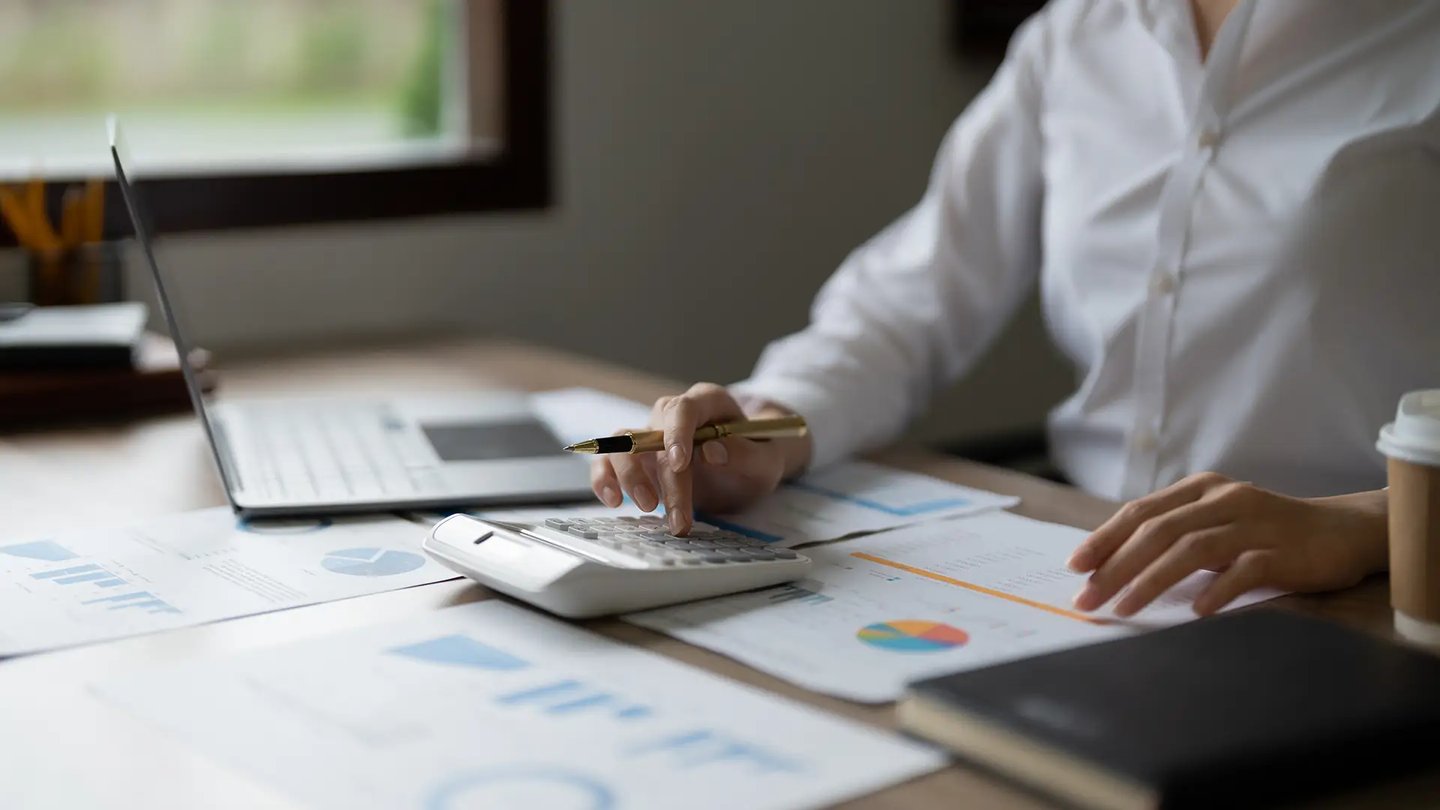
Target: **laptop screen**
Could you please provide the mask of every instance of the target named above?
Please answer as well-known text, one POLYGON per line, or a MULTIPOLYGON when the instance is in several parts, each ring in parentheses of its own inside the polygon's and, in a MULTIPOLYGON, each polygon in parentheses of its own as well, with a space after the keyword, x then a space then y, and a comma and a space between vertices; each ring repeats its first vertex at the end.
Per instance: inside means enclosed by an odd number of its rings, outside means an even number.
POLYGON ((181 325, 172 297, 155 256, 151 237, 149 215, 138 190, 130 181, 125 165, 134 165, 125 146, 118 121, 113 117, 108 120, 109 143, 119 189, 131 218, 136 238, 141 247, 153 279, 159 304, 169 332, 179 354, 181 367, 190 398, 200 419, 218 466, 229 499, 236 482, 226 453, 222 448, 219 426, 211 418, 207 405, 205 395, 192 362, 193 347, 181 325))

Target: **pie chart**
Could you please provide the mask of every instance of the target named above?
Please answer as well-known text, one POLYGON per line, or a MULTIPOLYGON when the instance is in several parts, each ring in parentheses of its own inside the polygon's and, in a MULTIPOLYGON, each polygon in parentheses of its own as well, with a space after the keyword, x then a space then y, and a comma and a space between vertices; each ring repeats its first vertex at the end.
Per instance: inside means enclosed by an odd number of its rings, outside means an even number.
POLYGON ((380 548, 369 547, 339 550, 328 553, 322 560, 322 567, 334 573, 354 576, 377 577, 404 574, 418 569, 424 565, 424 558, 417 554, 380 548))
POLYGON ((888 651, 912 653, 944 651, 962 646, 970 640, 965 631, 947 624, 925 620, 903 619, 870 624, 857 631, 857 638, 868 645, 888 651))

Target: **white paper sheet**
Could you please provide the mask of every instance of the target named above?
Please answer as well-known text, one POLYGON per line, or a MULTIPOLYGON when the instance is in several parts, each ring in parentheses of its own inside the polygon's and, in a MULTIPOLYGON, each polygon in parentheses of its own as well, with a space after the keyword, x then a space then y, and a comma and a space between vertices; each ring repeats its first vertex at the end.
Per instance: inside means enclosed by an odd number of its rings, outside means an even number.
POLYGON ((930 748, 766 694, 506 604, 490 601, 434 612, 411 620, 219 661, 192 664, 103 681, 95 689, 101 696, 310 805, 322 808, 511 808, 609 810, 820 807, 939 768, 945 760, 930 748))
MULTIPOLYGON (((789 484, 746 511, 728 515, 698 514, 698 520, 769 542, 790 546, 893 528, 918 522, 955 517, 1011 507, 1019 503, 1017 498, 965 487, 931 477, 867 462, 840 463, 789 484)), ((563 441, 573 442, 613 433, 619 427, 645 425, 650 415, 648 406, 591 389, 573 388, 540 393, 531 398, 537 411, 563 441)), ((641 513, 628 501, 617 511, 607 512, 603 506, 594 505, 548 510, 494 510, 483 514, 516 521, 568 514, 579 517, 641 513)))
MULTIPOLYGON (((629 615, 626 619, 733 658, 808 688, 862 702, 883 702, 897 699, 908 681, 1109 639, 1195 618, 1190 608, 1194 595, 1216 575, 1204 571, 1190 576, 1130 622, 1075 611, 1070 601, 1085 579, 1064 568, 1064 561, 1087 533, 1077 529, 1031 520, 1007 513, 991 513, 957 520, 920 525, 806 550, 816 563, 810 578, 799 583, 629 615)), ((1234 603, 1235 608, 1277 596, 1277 591, 1257 591, 1234 603)))
POLYGON ((1019 503, 1019 498, 968 488, 932 477, 863 461, 840 463, 792 482, 748 510, 732 515, 701 515, 704 521, 772 542, 787 541, 789 545, 811 541, 823 541, 917 523, 974 514, 1011 507, 1019 503))
POLYGON ((239 522, 227 507, 171 515, 132 527, 78 531, 30 541, 0 541, 0 656, 116 638, 452 579, 457 575, 420 553, 425 527, 393 517, 251 523, 239 522))

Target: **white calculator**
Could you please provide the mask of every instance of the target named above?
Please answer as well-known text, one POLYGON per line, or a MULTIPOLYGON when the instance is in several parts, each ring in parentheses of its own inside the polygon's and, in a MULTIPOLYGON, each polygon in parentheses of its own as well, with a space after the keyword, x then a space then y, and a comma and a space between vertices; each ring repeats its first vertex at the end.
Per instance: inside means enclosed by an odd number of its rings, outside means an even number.
POLYGON ((550 518, 541 523, 512 523, 455 514, 436 524, 423 544, 426 552, 444 565, 491 588, 565 617, 580 618, 627 612, 769 586, 804 576, 811 567, 810 559, 794 551, 698 522, 686 538, 669 535, 659 517, 550 518))

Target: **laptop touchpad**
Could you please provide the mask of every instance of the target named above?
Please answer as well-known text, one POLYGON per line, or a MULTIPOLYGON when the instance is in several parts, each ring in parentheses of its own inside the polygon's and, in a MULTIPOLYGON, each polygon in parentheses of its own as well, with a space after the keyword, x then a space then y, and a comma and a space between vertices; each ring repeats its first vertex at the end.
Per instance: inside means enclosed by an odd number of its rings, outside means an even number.
POLYGON ((466 462, 551 456, 562 453, 561 443, 545 425, 535 420, 521 421, 430 424, 422 424, 421 429, 440 459, 446 462, 466 462))

